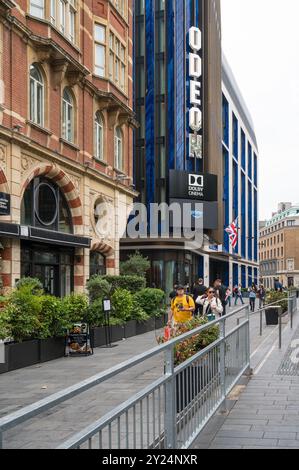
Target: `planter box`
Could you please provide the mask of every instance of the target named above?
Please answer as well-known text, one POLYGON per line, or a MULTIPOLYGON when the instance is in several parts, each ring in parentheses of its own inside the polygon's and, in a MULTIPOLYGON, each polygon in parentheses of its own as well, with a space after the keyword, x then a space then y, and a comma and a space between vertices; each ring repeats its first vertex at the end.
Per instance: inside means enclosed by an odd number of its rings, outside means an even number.
POLYGON ((0 374, 7 372, 8 372, 8 352, 7 345, 4 345, 4 349, 5 361, 4 363, 0 363, 0 374))
POLYGON ((131 320, 125 324, 124 335, 125 338, 128 338, 136 336, 137 332, 136 331, 136 320, 131 320))
POLYGON ((29 366, 36 364, 40 362, 39 345, 39 340, 33 340, 29 341, 25 341, 21 343, 11 343, 6 345, 7 350, 8 364, 8 371, 10 371, 29 366))
POLYGON ((157 330, 161 329, 166 325, 164 315, 160 317, 156 317, 155 320, 155 329, 157 330))
POLYGON ((185 368, 179 375, 176 376, 176 403, 177 413, 180 413, 191 404, 194 399, 200 394, 202 394, 202 402, 206 401, 204 395, 210 391, 210 382, 215 379, 218 374, 217 370, 214 373, 214 377, 210 369, 207 364, 202 364, 197 366, 185 368))
POLYGON ((49 338, 41 340, 39 340, 40 354, 40 361, 41 363, 57 359, 65 356, 65 339, 66 338, 62 337, 60 338, 49 338))
POLYGON ((266 325, 268 326, 273 325, 278 325, 279 321, 278 322, 279 309, 276 307, 266 307, 265 310, 266 325))
POLYGON ((113 343, 121 341, 124 337, 124 326, 112 326, 110 327, 111 335, 111 342, 113 343))
POLYGON ((106 345, 107 340, 106 339, 105 327, 96 327, 91 329, 91 344, 93 348, 101 347, 102 346, 106 345))
POLYGON ((137 335, 144 334, 149 332, 155 330, 155 318, 151 318, 145 322, 137 322, 136 329, 137 335))

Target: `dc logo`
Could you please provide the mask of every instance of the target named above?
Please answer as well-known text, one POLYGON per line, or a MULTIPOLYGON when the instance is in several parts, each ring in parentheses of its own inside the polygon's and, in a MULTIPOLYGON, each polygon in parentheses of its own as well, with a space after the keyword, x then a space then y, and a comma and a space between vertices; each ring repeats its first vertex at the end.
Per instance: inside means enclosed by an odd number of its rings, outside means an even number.
POLYGON ((202 188, 204 185, 203 176, 201 175, 196 175, 190 174, 189 177, 189 186, 198 187, 202 188))

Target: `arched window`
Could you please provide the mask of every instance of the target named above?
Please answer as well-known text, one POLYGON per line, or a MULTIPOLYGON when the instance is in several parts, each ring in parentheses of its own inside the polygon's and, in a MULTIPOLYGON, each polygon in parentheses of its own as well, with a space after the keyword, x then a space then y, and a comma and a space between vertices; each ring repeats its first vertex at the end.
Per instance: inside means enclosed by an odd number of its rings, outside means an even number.
POLYGON ((95 116, 95 135, 94 133, 95 139, 95 157, 99 160, 104 160, 104 129, 103 120, 100 113, 98 111, 95 116))
POLYGON ((62 137, 66 140, 70 142, 74 142, 74 102, 71 94, 69 90, 65 88, 63 93, 62 106, 62 137))
POLYGON ((43 78, 41 74, 37 65, 33 63, 30 67, 30 120, 38 125, 43 126, 44 122, 44 83, 43 78))
POLYGON ((64 196, 57 185, 50 180, 40 177, 33 180, 27 188, 24 194, 21 207, 21 224, 23 225, 43 228, 49 230, 67 233, 73 233, 71 214, 66 200, 64 196))
POLYGON ((121 130, 118 126, 115 131, 115 152, 114 150, 115 156, 115 168, 119 170, 123 170, 123 135, 121 130))

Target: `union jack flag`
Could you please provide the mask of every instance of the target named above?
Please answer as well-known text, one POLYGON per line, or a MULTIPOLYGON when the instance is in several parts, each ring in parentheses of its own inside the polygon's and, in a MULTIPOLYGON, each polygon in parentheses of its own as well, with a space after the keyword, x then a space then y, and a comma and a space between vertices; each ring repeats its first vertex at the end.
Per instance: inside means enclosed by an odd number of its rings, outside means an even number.
POLYGON ((233 249, 235 249, 238 242, 238 217, 233 223, 229 225, 229 227, 225 229, 225 231, 229 236, 230 242, 232 246, 233 249))

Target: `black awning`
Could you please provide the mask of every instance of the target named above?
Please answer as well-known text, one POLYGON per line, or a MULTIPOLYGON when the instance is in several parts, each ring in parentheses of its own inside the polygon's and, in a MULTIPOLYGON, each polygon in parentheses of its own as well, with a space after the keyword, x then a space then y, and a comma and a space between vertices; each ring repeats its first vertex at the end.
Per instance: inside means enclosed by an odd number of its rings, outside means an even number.
POLYGON ((91 244, 91 239, 89 238, 76 235, 48 230, 32 227, 22 226, 15 224, 0 222, 0 236, 10 237, 14 237, 19 238, 23 240, 43 242, 42 243, 54 244, 62 246, 78 247, 85 248, 90 248, 91 244))

